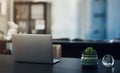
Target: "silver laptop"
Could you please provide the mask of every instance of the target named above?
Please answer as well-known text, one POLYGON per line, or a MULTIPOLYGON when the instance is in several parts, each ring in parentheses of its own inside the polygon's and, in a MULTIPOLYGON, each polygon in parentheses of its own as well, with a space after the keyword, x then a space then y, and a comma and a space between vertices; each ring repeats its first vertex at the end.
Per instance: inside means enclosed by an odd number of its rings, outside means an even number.
POLYGON ((56 51, 54 47, 53 49, 52 38, 52 36, 48 34, 16 34, 12 36, 13 50, 13 54, 15 58, 15 61, 18 62, 29 62, 44 63, 55 63, 60 61, 61 55, 61 48, 58 49, 57 47, 56 51), (57 54, 54 53, 57 51, 57 54), (57 57, 55 56, 56 54, 57 56, 57 57))

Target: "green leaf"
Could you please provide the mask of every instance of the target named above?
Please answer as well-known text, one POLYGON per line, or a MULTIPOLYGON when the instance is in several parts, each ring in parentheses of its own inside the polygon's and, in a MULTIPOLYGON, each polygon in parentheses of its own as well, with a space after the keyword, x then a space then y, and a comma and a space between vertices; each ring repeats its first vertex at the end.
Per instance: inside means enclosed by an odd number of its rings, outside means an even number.
POLYGON ((96 49, 95 51, 92 47, 88 47, 84 50, 83 54, 88 55, 97 55, 96 49))

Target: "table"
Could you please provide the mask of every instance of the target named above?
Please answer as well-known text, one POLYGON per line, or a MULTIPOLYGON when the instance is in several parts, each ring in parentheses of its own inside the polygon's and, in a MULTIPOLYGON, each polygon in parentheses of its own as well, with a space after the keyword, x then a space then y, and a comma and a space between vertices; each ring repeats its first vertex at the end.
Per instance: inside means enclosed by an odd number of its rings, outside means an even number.
POLYGON ((61 61, 55 64, 48 64, 32 63, 18 63, 14 62, 14 59, 12 55, 0 55, 0 73, 120 73, 120 60, 115 60, 115 63, 114 67, 110 68, 107 68, 102 65, 101 60, 98 61, 98 68, 96 69, 82 69, 81 66, 80 62, 80 58, 62 58, 61 61))

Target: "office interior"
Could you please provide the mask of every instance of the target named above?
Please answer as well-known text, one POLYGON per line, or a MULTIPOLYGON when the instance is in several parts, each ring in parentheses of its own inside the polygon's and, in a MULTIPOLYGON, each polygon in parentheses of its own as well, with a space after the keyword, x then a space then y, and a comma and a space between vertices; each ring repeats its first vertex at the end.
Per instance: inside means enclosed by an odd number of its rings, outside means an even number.
MULTIPOLYGON (((63 49, 62 50, 63 57, 81 57, 80 54, 86 47, 91 46, 97 50, 98 50, 99 54, 103 53, 100 57, 100 58, 107 53, 110 53, 115 56, 115 58, 120 59, 116 52, 119 51, 120 45, 119 47, 120 33, 120 13, 120 8, 119 10, 120 5, 120 1, 118 0, 0 0, 0 37, 2 36, 1 40, 8 36, 7 33, 10 28, 8 24, 9 21, 11 21, 18 25, 17 34, 51 34, 53 38, 59 40, 59 39, 64 41, 60 42, 53 42, 56 44, 61 44, 63 49), (80 42, 86 41, 83 44, 74 42, 72 43, 69 42, 73 40, 76 40, 80 42), (112 43, 115 39, 115 44, 111 43, 112 40, 112 43), (68 40, 68 43, 65 43, 66 40, 68 40), (73 49, 76 48, 78 49, 73 49)), ((5 40, 5 42, 10 42, 7 40, 5 40)))

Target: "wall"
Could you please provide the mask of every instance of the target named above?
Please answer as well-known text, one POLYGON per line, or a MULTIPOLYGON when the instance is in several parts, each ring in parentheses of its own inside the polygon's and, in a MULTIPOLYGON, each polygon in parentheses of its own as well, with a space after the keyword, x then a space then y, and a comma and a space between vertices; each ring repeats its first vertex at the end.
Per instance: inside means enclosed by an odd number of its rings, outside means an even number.
POLYGON ((14 0, 0 0, 1 4, 2 2, 2 7, 3 7, 1 11, 2 13, 0 15, 0 30, 2 30, 5 34, 6 35, 8 28, 7 22, 11 20, 13 20, 13 4, 14 0))
POLYGON ((106 39, 106 1, 104 0, 86 0, 86 17, 85 15, 86 20, 85 29, 84 27, 85 31, 84 29, 85 34, 84 35, 85 39, 96 40, 102 40, 106 39))
POLYGON ((7 0, 0 0, 1 6, 0 10, 1 8, 0 13, 0 31, 3 31, 5 34, 7 30, 6 24, 7 20, 7 0))
POLYGON ((81 6, 82 4, 81 11, 81 16, 80 14, 81 20, 81 37, 85 39, 89 39, 102 40, 100 39, 105 40, 110 40, 116 38, 120 38, 120 7, 119 9, 120 5, 120 0, 82 0, 81 6))
POLYGON ((91 13, 92 9, 92 4, 91 0, 81 0, 80 6, 79 10, 80 8, 80 16, 79 14, 80 20, 79 19, 80 25, 79 23, 80 27, 80 38, 85 39, 89 39, 90 34, 91 36, 90 32, 91 28, 90 27, 92 22, 91 19, 91 15, 92 11, 91 13))
POLYGON ((120 0, 107 0, 107 38, 109 39, 120 38, 120 0))
POLYGON ((78 10, 77 4, 78 0, 63 0, 65 1, 61 0, 53 0, 52 3, 52 32, 53 38, 66 38, 64 37, 69 38, 74 38, 79 37, 79 33, 80 35, 79 31, 77 31, 79 28, 77 20, 78 17, 77 12, 77 8, 78 10))
POLYGON ((5 16, 0 16, 0 31, 3 31, 5 34, 6 28, 6 21, 7 21, 5 16))

